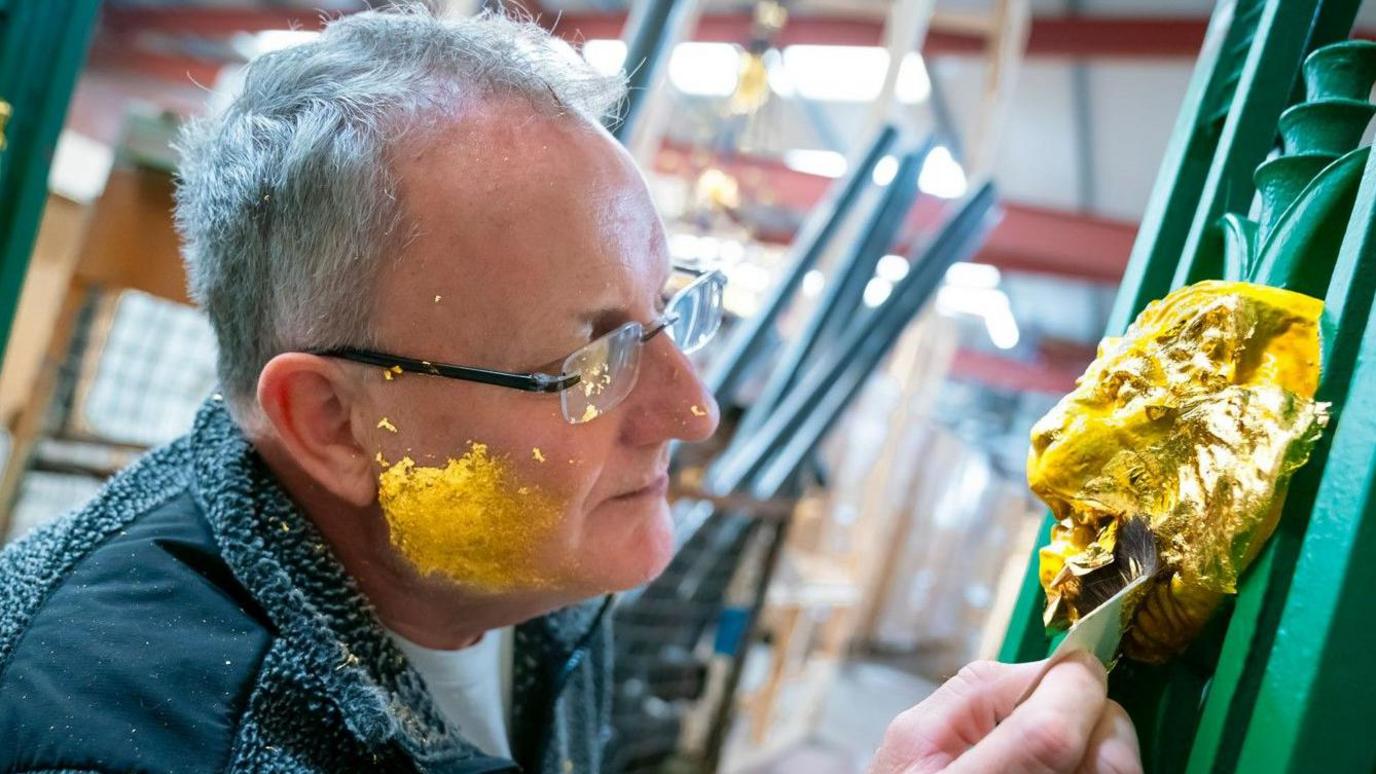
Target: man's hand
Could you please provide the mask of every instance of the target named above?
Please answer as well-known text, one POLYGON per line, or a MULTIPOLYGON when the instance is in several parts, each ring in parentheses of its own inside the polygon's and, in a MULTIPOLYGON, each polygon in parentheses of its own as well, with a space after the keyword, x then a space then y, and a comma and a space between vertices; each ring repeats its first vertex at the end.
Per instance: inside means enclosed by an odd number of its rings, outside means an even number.
POLYGON ((1097 774, 1131 774, 1143 771, 1135 729, 1122 707, 1106 697, 1106 672, 1094 657, 1080 651, 1052 667, 1023 704, 1015 705, 1037 677, 1042 663, 1008 665, 990 662, 971 663, 927 699, 894 718, 872 763, 870 774, 918 774, 941 771, 981 774, 988 772, 1091 772, 1097 774))

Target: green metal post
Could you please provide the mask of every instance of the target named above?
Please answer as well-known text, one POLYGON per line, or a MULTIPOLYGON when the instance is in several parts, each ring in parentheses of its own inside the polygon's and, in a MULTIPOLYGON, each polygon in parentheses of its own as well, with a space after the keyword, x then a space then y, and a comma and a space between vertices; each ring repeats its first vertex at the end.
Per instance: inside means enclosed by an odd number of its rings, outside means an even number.
MULTIPOLYGON (((1330 432, 1331 446, 1293 574, 1245 728, 1238 741, 1241 748, 1236 766, 1238 771, 1372 771, 1376 764, 1376 737, 1369 732, 1370 719, 1376 715, 1376 660, 1376 628, 1372 624, 1372 591, 1376 586, 1372 565, 1361 560, 1376 554, 1376 412, 1369 400, 1349 403, 1330 432)), ((1364 397, 1376 393, 1376 320, 1367 319, 1376 272, 1376 156, 1369 156, 1366 173, 1334 276, 1328 307, 1338 343, 1361 343, 1331 357, 1329 363, 1358 366, 1347 393, 1364 397)))
POLYGON ((1177 287, 1222 274, 1222 234, 1216 225, 1225 212, 1246 212, 1254 195, 1253 173, 1275 142, 1278 116, 1290 101, 1302 59, 1309 49, 1309 36, 1319 3, 1315 0, 1270 0, 1259 5, 1238 3, 1239 13, 1259 14, 1251 35, 1235 42, 1247 52, 1237 76, 1233 97, 1219 135, 1218 148, 1197 199, 1199 206, 1182 250, 1172 286, 1177 287))
POLYGON ((9 103, 13 113, 5 128, 5 147, 0 156, 0 356, 6 344, 48 193, 48 171, 78 73, 84 61, 100 0, 30 0, 0 4, 0 98, 9 103))
MULTIPOLYGON (((1260 0, 1243 0, 1239 3, 1220 2, 1211 18, 1196 69, 1191 79, 1128 264, 1108 326, 1109 335, 1120 335, 1146 303, 1168 292, 1191 227, 1202 205, 1196 193, 1202 190, 1220 145, 1220 122, 1229 113, 1247 51, 1262 9, 1260 0)), ((999 658, 1006 662, 1026 661, 1046 655, 1048 643, 1040 618, 1043 599, 1037 575, 1037 556, 1034 550, 999 658)), ((1039 534, 1038 546, 1049 540, 1051 523, 1049 517, 1039 534)))

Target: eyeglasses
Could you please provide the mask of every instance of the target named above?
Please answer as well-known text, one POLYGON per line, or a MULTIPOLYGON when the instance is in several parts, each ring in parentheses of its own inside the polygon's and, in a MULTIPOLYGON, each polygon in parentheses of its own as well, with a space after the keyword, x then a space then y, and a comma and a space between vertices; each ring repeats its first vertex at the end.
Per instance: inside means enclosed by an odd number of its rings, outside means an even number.
POLYGON ((571 424, 586 423, 609 411, 625 399, 637 383, 643 345, 662 331, 685 353, 697 351, 712 339, 720 327, 725 276, 720 272, 675 268, 696 277, 667 301, 663 315, 647 327, 638 322, 628 322, 575 351, 563 361, 559 374, 508 372, 422 360, 363 349, 347 347, 311 352, 319 356, 338 358, 391 370, 439 376, 533 392, 560 393, 563 416, 571 424))

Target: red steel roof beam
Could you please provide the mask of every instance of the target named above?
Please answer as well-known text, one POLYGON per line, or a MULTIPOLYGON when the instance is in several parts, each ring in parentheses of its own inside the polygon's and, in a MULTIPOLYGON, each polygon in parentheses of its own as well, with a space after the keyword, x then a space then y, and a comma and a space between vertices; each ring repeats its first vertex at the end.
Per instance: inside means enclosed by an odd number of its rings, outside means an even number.
MULTIPOLYGON (((1003 202, 1004 217, 990 235, 975 260, 1010 270, 1053 274, 1094 281, 1116 283, 1122 278, 1137 230, 1135 223, 1089 215, 1003 202)), ((712 160, 712 165, 735 177, 741 183, 743 194, 797 211, 807 211, 818 203, 834 181, 824 177, 793 170, 774 159, 740 155, 712 160)), ((663 149, 654 163, 657 172, 679 176, 697 167, 688 167, 693 150, 672 144, 663 149)), ((939 215, 937 201, 923 196, 910 216, 910 226, 933 223, 939 215)), ((761 236, 767 241, 790 242, 792 233, 761 236)))
MULTIPOLYGON (((1093 57, 1138 56, 1194 57, 1202 43, 1207 22, 1206 18, 1095 17, 1064 17, 1042 16, 1033 20, 1027 51, 1029 56, 1093 57)), ((283 29, 319 29, 330 14, 304 9, 238 8, 111 8, 105 10, 102 25, 111 32, 147 31, 216 37, 235 33, 283 29)), ((794 16, 780 33, 778 44, 882 45, 883 19, 834 16, 794 16)), ((539 21, 567 39, 619 38, 625 22, 625 13, 556 13, 532 8, 539 21)), ((749 39, 752 20, 749 14, 735 13, 703 14, 691 39, 705 41, 743 42, 749 39)), ((983 40, 975 35, 932 29, 923 52, 932 55, 972 53, 982 50, 983 40)))
POLYGON ((319 29, 323 27, 323 21, 339 14, 324 14, 319 10, 276 8, 199 8, 179 7, 155 8, 105 7, 101 19, 101 25, 104 29, 116 32, 153 32, 194 35, 205 37, 220 37, 242 32, 294 29, 319 29))
MULTIPOLYGON (((1195 57, 1202 43, 1207 23, 1205 18, 1067 17, 1042 16, 1033 20, 1027 50, 1028 57, 1195 57)), ((882 45, 883 20, 819 16, 798 16, 790 19, 777 38, 778 44, 882 45)), ((624 14, 545 14, 540 19, 558 34, 572 41, 596 38, 619 38, 625 19, 624 14)), ((744 14, 704 14, 691 39, 716 42, 742 42, 749 39, 752 18, 744 14)), ((928 34, 923 53, 930 56, 979 53, 984 47, 984 40, 977 35, 932 29, 928 34)))

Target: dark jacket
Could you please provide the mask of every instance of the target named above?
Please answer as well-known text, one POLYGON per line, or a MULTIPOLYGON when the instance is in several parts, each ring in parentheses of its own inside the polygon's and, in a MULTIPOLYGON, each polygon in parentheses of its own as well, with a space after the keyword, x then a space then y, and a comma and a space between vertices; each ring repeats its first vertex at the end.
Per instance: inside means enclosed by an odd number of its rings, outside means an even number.
MULTIPOLYGON (((0 552, 0 771, 377 771, 488 772, 515 770, 514 762, 484 756, 441 718, 419 677, 381 628, 370 607, 312 525, 290 501, 219 401, 211 400, 201 410, 189 435, 147 456, 113 479, 89 505, 0 552)), ((515 629, 512 696, 512 748, 523 771, 597 772, 610 715, 610 646, 604 602, 591 602, 526 622, 515 629)))

